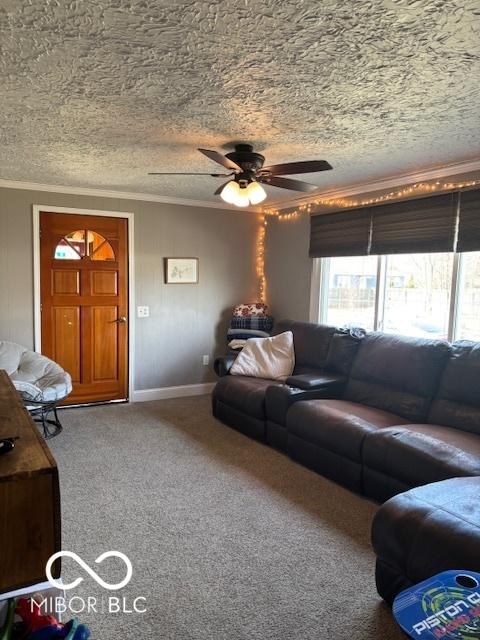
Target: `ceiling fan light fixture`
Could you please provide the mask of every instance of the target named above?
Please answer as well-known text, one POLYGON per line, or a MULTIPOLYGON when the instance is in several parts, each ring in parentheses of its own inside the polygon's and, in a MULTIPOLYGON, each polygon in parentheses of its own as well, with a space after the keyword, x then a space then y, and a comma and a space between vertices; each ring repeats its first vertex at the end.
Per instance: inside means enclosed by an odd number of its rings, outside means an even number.
POLYGON ((232 180, 227 183, 221 192, 220 195, 223 200, 229 204, 232 204, 239 207, 247 207, 250 203, 248 191, 248 187, 241 187, 237 181, 232 180))
POLYGON ((258 182, 254 181, 249 184, 247 188, 247 193, 249 200, 252 205, 256 205, 262 202, 266 198, 267 194, 263 187, 258 183, 258 182))
POLYGON ((248 192, 248 187, 244 186, 243 187, 239 185, 237 194, 235 200, 233 204, 234 204, 239 207, 245 207, 249 205, 250 203, 248 192))
POLYGON ((236 204, 236 200, 239 196, 240 188, 238 184, 235 180, 231 180, 231 181, 227 183, 221 192, 220 195, 223 200, 229 204, 236 204))

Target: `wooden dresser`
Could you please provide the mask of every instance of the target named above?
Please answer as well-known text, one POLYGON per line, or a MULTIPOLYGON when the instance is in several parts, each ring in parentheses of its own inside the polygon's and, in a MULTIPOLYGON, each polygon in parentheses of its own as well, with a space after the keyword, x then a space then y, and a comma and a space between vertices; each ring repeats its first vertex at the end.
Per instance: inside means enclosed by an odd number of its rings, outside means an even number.
MULTIPOLYGON (((55 460, 21 401, 6 372, 0 370, 0 438, 18 437, 12 451, 0 456, 0 593, 46 581, 45 568, 47 561, 52 554, 60 550, 61 542, 60 500, 58 472, 55 460)), ((59 578, 60 562, 54 566, 54 576, 59 578)))

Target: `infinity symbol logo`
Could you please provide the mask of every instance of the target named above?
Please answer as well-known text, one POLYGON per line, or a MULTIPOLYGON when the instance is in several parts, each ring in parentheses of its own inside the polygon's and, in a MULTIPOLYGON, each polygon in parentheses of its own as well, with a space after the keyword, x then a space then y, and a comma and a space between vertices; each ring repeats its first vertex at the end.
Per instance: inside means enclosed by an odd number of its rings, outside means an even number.
POLYGON ((46 565, 46 575, 50 583, 54 586, 60 589, 70 590, 76 587, 82 582, 84 578, 80 577, 68 584, 64 584, 54 579, 51 572, 52 565, 58 558, 67 557, 74 559, 99 585, 108 590, 119 590, 128 584, 132 576, 133 570, 131 562, 127 556, 121 552, 117 551, 111 551, 105 552, 96 558, 95 564, 101 564, 106 558, 113 557, 118 557, 124 562, 127 568, 127 572, 125 577, 121 582, 114 584, 110 584, 106 582, 88 565, 76 554, 70 551, 60 551, 50 557, 46 565))

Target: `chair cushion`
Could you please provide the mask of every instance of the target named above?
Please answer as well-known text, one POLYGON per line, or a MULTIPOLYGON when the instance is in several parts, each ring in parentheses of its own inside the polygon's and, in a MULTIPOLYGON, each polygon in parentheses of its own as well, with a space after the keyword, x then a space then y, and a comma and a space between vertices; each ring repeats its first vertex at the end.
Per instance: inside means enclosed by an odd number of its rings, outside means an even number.
POLYGON ((216 385, 213 392, 213 396, 225 404, 236 408, 244 413, 261 420, 265 420, 265 394, 267 387, 282 383, 267 379, 244 376, 232 376, 228 375, 220 379, 216 385))
POLYGON ((72 385, 70 375, 64 372, 57 377, 45 378, 36 385, 31 383, 17 380, 12 380, 13 384, 24 400, 38 402, 52 402, 60 400, 68 396, 72 390, 72 385))
POLYGON ((50 402, 59 400, 69 395, 72 390, 72 383, 70 375, 61 368, 58 364, 42 355, 17 344, 5 341, 0 343, 0 369, 5 369, 9 375, 15 387, 23 398, 28 401, 43 402, 50 402))
POLYGON ((386 428, 367 435, 363 448, 363 460, 364 466, 394 478, 411 487, 422 485, 454 477, 480 475, 480 436, 453 428, 431 424, 407 424, 400 427, 386 428))
POLYGON ((344 400, 321 399, 295 403, 287 413, 287 428, 288 432, 306 441, 357 461, 361 461, 361 453, 362 443, 367 433, 395 425, 403 424, 405 420, 398 416, 381 410, 344 400))
POLYGON ((23 356, 27 351, 26 347, 18 344, 6 341, 0 341, 0 368, 6 371, 9 376, 13 374, 18 370, 20 362, 23 356))

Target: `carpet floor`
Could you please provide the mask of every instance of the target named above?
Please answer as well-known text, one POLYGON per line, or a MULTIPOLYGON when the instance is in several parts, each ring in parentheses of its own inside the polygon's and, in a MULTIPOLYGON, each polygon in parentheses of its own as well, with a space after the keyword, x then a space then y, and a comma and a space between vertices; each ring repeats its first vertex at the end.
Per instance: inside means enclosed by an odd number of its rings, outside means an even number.
POLYGON ((324 640, 399 640, 404 637, 396 626, 390 612, 377 595, 374 582, 374 555, 369 542, 370 525, 377 506, 291 461, 287 457, 222 425, 211 416, 209 397, 204 396, 143 403, 62 410, 63 433, 49 442, 59 466, 62 498, 63 548, 77 553, 107 582, 119 582, 126 572, 112 557, 97 566, 94 561, 104 551, 117 550, 127 554, 133 565, 133 578, 120 592, 107 592, 71 559, 64 560, 62 574, 67 583, 82 575, 84 582, 66 594, 97 599, 96 610, 78 616, 90 626, 94 640, 324 640), (146 613, 108 613, 99 609, 107 597, 124 597, 127 611, 135 597, 146 597, 146 613))

